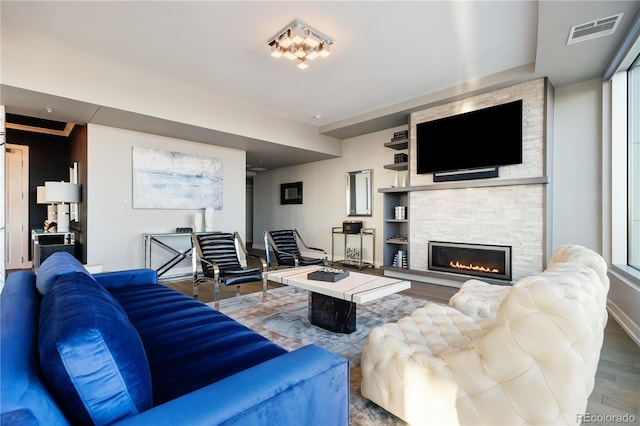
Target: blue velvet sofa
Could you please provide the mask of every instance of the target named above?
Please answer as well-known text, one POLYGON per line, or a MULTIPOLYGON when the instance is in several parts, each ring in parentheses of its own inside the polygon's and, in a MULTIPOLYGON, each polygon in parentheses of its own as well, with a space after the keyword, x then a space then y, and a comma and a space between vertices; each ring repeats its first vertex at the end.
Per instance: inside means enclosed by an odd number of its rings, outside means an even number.
POLYGON ((157 283, 156 271, 144 269, 90 275, 69 253, 55 253, 40 266, 37 275, 28 270, 10 273, 1 294, 1 383, 0 404, 2 425, 123 424, 295 425, 347 425, 349 420, 349 371, 346 359, 313 345, 289 352, 221 313, 191 298, 157 283))

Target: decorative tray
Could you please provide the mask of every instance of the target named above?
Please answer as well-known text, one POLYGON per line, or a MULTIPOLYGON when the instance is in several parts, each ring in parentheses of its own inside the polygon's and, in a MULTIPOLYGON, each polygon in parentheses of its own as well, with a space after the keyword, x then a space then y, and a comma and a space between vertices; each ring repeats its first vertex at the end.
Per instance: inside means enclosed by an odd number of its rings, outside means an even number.
POLYGON ((325 268, 307 274, 307 278, 311 280, 325 281, 330 282, 336 282, 348 276, 349 276, 349 272, 341 269, 325 268))

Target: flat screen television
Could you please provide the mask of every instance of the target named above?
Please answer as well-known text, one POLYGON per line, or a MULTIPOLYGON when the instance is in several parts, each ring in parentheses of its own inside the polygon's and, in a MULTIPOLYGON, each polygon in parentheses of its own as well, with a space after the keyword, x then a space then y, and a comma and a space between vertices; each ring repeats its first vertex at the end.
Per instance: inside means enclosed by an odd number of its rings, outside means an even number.
POLYGON ((416 149, 417 173, 420 174, 457 171, 510 165, 522 163, 522 100, 511 102, 465 113, 416 124, 416 149))

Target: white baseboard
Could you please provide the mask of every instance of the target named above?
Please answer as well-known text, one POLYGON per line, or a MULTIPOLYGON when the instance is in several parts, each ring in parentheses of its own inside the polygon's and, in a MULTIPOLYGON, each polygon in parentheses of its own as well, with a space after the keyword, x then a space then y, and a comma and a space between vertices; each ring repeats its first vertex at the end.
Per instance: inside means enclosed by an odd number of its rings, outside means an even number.
POLYGON ((640 347, 640 326, 634 323, 630 317, 615 304, 615 303, 608 299, 607 302, 607 309, 609 313, 638 346, 640 347))

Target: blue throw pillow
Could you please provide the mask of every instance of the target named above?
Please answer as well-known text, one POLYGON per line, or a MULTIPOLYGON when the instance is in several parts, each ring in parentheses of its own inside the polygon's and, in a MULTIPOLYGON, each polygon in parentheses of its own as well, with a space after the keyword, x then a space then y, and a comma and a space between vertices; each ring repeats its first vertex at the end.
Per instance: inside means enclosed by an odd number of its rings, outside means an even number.
POLYGON ((147 359, 140 337, 121 307, 109 293, 90 276, 81 272, 71 272, 57 278, 43 298, 40 310, 39 331, 39 353, 42 372, 52 392, 72 423, 83 424, 109 424, 144 411, 152 406, 151 376, 147 359))
POLYGON ((55 252, 42 263, 38 269, 36 277, 36 286, 38 290, 42 295, 46 294, 51 286, 59 276, 72 272, 82 272, 91 277, 91 275, 84 267, 74 256, 67 252, 55 252))

